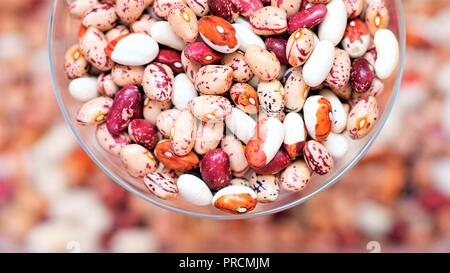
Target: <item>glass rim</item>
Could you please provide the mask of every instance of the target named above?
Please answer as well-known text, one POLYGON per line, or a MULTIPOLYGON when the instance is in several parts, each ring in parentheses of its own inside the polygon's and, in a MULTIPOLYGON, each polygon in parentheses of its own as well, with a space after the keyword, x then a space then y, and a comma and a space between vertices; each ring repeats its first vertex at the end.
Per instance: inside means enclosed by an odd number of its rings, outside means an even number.
POLYGON ((222 220, 233 220, 248 219, 280 212, 297 206, 307 201, 322 191, 335 184, 363 158, 380 134, 384 127, 391 113, 400 90, 404 69, 406 53, 406 30, 403 6, 401 0, 395 0, 397 9, 399 24, 399 31, 400 59, 398 71, 398 76, 395 81, 391 95, 382 117, 378 126, 368 141, 348 165, 333 177, 315 190, 299 198, 284 205, 273 208, 252 213, 239 215, 211 214, 196 212, 185 209, 175 207, 158 200, 150 198, 131 186, 129 183, 117 176, 96 157, 88 148, 70 120, 66 107, 62 99, 56 77, 52 53, 53 45, 53 41, 52 37, 57 0, 52 0, 50 6, 48 23, 47 44, 48 58, 50 69, 52 83, 57 103, 63 116, 65 122, 71 130, 77 141, 86 154, 93 160, 95 164, 115 182, 131 193, 156 206, 174 212, 199 218, 222 220))

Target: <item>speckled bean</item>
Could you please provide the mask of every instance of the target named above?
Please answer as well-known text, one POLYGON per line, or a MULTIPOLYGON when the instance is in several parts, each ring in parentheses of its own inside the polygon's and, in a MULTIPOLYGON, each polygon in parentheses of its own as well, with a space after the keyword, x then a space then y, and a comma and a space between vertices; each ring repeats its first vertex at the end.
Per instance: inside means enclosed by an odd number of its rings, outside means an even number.
POLYGON ((268 203, 276 201, 279 197, 280 189, 278 182, 278 178, 273 175, 259 175, 256 180, 250 182, 250 186, 256 193, 258 202, 263 203, 268 203))
POLYGON ((121 149, 125 146, 131 143, 131 140, 127 133, 122 133, 115 137, 110 134, 106 126, 104 123, 99 125, 98 126, 96 130, 96 137, 97 141, 102 148, 106 151, 113 155, 118 156, 119 156, 121 149))
POLYGON ((115 64, 111 72, 112 78, 115 84, 122 87, 124 86, 133 84, 134 85, 141 85, 144 73, 144 66, 128 66, 117 64, 115 64))
POLYGON ((73 45, 65 54, 64 61, 64 70, 68 78, 71 79, 84 76, 88 74, 89 68, 89 64, 78 45, 77 43, 77 45, 73 45))
POLYGON ((265 81, 269 81, 277 78, 278 75, 281 68, 281 65, 274 53, 266 50, 262 47, 255 45, 253 45, 246 49, 245 55, 245 59, 250 68, 255 75, 261 80, 265 81))
POLYGON ((139 178, 143 178, 147 174, 156 171, 157 167, 157 162, 151 152, 142 146, 137 144, 130 144, 123 147, 120 152, 120 158, 124 167, 131 176, 139 178))
POLYGON ((159 114, 163 111, 171 108, 172 104, 170 100, 162 102, 163 101, 152 100, 148 98, 147 97, 144 101, 143 111, 143 117, 147 120, 151 122, 152 124, 156 124, 157 118, 159 114))
POLYGON ((344 87, 349 83, 351 72, 352 66, 350 58, 347 52, 341 49, 337 48, 335 49, 333 65, 329 74, 325 80, 325 85, 333 89, 340 89, 344 87))
POLYGON ((232 68, 227 66, 221 65, 208 65, 201 67, 197 74, 195 81, 195 86, 197 90, 203 94, 208 95, 217 95, 225 93, 229 90, 233 82, 233 72, 232 68))
POLYGON ((191 113, 190 111, 186 110, 180 113, 177 118, 171 131, 171 141, 174 153, 179 156, 184 156, 190 153, 194 147, 195 143, 195 139, 197 128, 195 117, 191 113))
POLYGON ((107 71, 111 69, 113 65, 113 63, 106 53, 106 49, 108 45, 106 38, 102 32, 92 27, 88 27, 85 31, 81 36, 79 41, 79 45, 82 52, 86 59, 96 68, 101 71, 107 71))
POLYGON ((370 34, 365 24, 360 19, 356 19, 348 23, 344 37, 342 41, 342 47, 352 58, 356 58, 361 57, 366 53, 369 48, 371 41, 370 34))
POLYGON ((98 4, 86 12, 82 20, 82 24, 86 27, 95 27, 99 30, 104 32, 110 30, 115 24, 118 17, 117 16, 113 5, 107 2, 107 3, 98 4))
POLYGON ((349 135, 352 139, 359 139, 367 135, 377 122, 378 118, 379 112, 377 104, 375 97, 368 97, 358 102, 355 106, 354 106, 349 114, 348 118, 347 127, 347 131, 349 135))
POLYGON ((176 120, 181 112, 180 110, 176 109, 170 109, 163 111, 157 115, 156 124, 158 130, 164 137, 169 138, 170 136, 171 131, 174 125, 176 120))
POLYGON ((135 33, 140 33, 148 35, 150 35, 151 32, 150 32, 152 25, 158 21, 154 18, 153 18, 148 14, 143 14, 139 19, 131 24, 130 25, 130 30, 135 33))
POLYGON ((283 85, 279 81, 275 79, 275 80, 265 82, 260 82, 257 89, 258 98, 261 109, 263 111, 270 116, 278 116, 284 109, 286 94, 283 85))
POLYGON ((144 119, 133 119, 129 124, 128 129, 128 133, 131 139, 138 144, 142 145, 148 149, 153 149, 158 141, 157 134, 157 130, 155 125, 144 119))
POLYGON ((242 52, 238 51, 230 54, 227 54, 222 60, 222 64, 231 67, 233 71, 233 80, 238 82, 240 83, 244 83, 250 80, 253 76, 254 75, 249 66, 246 62, 245 60, 245 56, 242 52))
POLYGON ((119 88, 115 83, 111 74, 110 74, 103 73, 98 76, 97 83, 97 89, 100 94, 106 96, 110 97, 114 97, 117 92, 118 92, 119 88))
POLYGON ((261 0, 232 0, 232 1, 236 6, 241 16, 248 18, 256 11, 264 7, 264 6, 261 0))
POLYGON ((155 0, 153 5, 153 9, 156 15, 161 18, 163 19, 167 19, 169 12, 172 8, 181 7, 185 6, 185 1, 183 0, 155 0))
POLYGON ((101 96, 93 99, 83 104, 79 110, 77 115, 76 120, 80 125, 91 125, 100 124, 104 122, 110 113, 111 106, 113 105, 113 100, 108 97, 101 96))
POLYGON ((192 10, 197 16, 204 16, 209 13, 209 11, 208 0, 185 0, 186 3, 192 10))
POLYGON ((195 82, 195 79, 199 70, 202 66, 200 63, 193 61, 190 60, 186 57, 184 49, 181 53, 181 62, 183 66, 183 68, 186 74, 192 82, 195 82))
POLYGON ((202 155, 213 150, 217 148, 222 138, 224 130, 224 121, 214 123, 210 122, 199 122, 196 134, 194 150, 197 154, 202 155))
POLYGON ((231 103, 225 97, 212 95, 204 95, 193 98, 188 104, 188 108, 196 118, 202 121, 207 122, 218 122, 224 120, 231 112, 231 103))
POLYGON ((141 15, 146 7, 146 4, 144 0, 116 0, 115 7, 116 14, 117 14, 121 21, 127 24, 131 23, 137 20, 141 15))
POLYGON ((230 22, 234 22, 239 15, 239 12, 237 7, 233 2, 232 0, 208 0, 208 4, 211 14, 221 17, 226 20, 230 22))
POLYGON ((176 197, 178 192, 178 188, 176 183, 174 179, 168 175, 160 172, 156 172, 148 174, 144 177, 144 183, 149 190, 156 196, 162 199, 172 199, 176 197))
POLYGON ((175 7, 170 10, 168 14, 168 18, 167 19, 174 33, 184 41, 188 43, 196 41, 198 36, 198 23, 197 18, 194 12, 188 7, 183 6, 181 7, 175 7))
POLYGON ((267 6, 254 12, 250 17, 250 23, 252 27, 253 32, 259 35, 277 35, 286 32, 287 28, 287 13, 282 9, 275 7, 271 6, 267 6))
POLYGON ((279 180, 281 188, 287 191, 292 192, 299 192, 303 190, 309 183, 311 178, 312 172, 311 170, 303 160, 299 160, 292 163, 285 169, 281 175, 279 180))
POLYGON ((287 70, 283 78, 285 93, 286 93, 285 98, 285 111, 290 112, 298 112, 302 109, 307 97, 309 93, 310 88, 305 82, 303 78, 302 71, 302 67, 297 67, 295 68, 291 68, 287 70))

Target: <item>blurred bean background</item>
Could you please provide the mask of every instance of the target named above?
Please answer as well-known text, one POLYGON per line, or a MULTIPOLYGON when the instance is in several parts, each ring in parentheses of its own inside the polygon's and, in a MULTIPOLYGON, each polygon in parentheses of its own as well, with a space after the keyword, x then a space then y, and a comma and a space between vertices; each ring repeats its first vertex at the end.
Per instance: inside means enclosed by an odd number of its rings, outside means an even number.
POLYGON ((0 6, 0 252, 55 251, 61 252, 82 251, 122 252, 191 251, 290 251, 313 252, 344 251, 368 252, 381 246, 381 252, 416 251, 436 252, 450 252, 450 2, 446 0, 403 0, 406 15, 408 44, 406 66, 402 89, 392 114, 381 136, 365 158, 337 184, 303 205, 275 215, 243 221, 212 221, 175 214, 148 204, 122 189, 97 168, 80 148, 64 123, 54 98, 47 58, 46 38, 49 0, 2 0, 0 6))

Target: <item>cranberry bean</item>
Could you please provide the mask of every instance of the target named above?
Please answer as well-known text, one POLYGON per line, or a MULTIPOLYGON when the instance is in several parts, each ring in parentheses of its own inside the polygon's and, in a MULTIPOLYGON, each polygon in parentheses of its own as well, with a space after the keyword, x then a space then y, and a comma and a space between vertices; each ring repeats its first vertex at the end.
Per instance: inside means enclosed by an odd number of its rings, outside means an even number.
POLYGON ((223 59, 224 55, 211 49, 206 43, 202 42, 195 42, 197 43, 192 43, 187 45, 184 50, 185 57, 192 61, 193 61, 206 65, 215 63, 223 59))
POLYGON ((107 2, 108 3, 103 3, 95 6, 91 9, 86 12, 82 21, 82 24, 87 27, 95 27, 99 30, 104 32, 109 30, 114 26, 117 19, 117 16, 113 5, 107 2))
POLYGON ((97 89, 100 94, 106 96, 110 97, 114 97, 117 92, 119 88, 115 83, 111 74, 107 74, 103 73, 101 74, 100 74, 97 80, 97 89))
POLYGON ((343 0, 345 4, 347 12, 347 17, 351 19, 353 19, 359 16, 362 12, 364 8, 366 0, 343 0))
POLYGON ((105 35, 108 42, 108 43, 118 38, 118 37, 127 35, 131 32, 130 31, 126 26, 120 25, 118 25, 116 26, 107 32, 106 33, 105 35))
POLYGON ((108 45, 106 38, 102 32, 92 27, 88 27, 82 34, 80 38, 79 45, 81 50, 83 54, 90 63, 97 69, 101 71, 107 71, 111 69, 113 65, 113 63, 106 53, 106 49, 108 45))
POLYGON ((265 41, 265 43, 267 50, 272 51, 280 62, 282 64, 288 64, 288 60, 286 56, 286 52, 287 40, 283 38, 279 37, 268 37, 265 41))
POLYGON ((156 123, 156 125, 159 131, 164 137, 169 138, 170 136, 171 131, 174 125, 176 120, 181 112, 180 110, 176 109, 171 109, 160 112, 157 116, 156 123))
POLYGON ((181 7, 182 7, 186 4, 184 4, 184 0, 155 0, 153 6, 154 13, 159 17, 163 19, 167 19, 169 12, 172 8, 181 7))
POLYGON ((334 161, 330 154, 329 154, 324 146, 318 142, 311 140, 306 143, 304 150, 304 157, 305 161, 311 170, 320 175, 324 175, 330 172, 334 166, 334 161))
POLYGON ((74 17, 80 19, 85 15, 85 13, 95 6, 99 4, 99 0, 78 0, 69 2, 70 4, 69 7, 69 13, 74 17))
POLYGON ((120 158, 124 167, 131 176, 139 178, 143 178, 147 174, 154 172, 157 168, 157 162, 151 152, 142 146, 137 144, 130 144, 123 147, 120 152, 120 158))
POLYGON ((212 190, 217 190, 229 185, 231 180, 231 170, 229 158, 227 154, 221 149, 216 149, 205 154, 200 164, 200 171, 203 179, 212 190))
POLYGON ((143 117, 147 120, 151 122, 152 124, 156 124, 157 118, 159 114, 163 111, 171 108, 172 104, 170 100, 168 101, 162 101, 152 100, 148 98, 147 97, 144 101, 144 105, 142 111, 143 117))
POLYGON ((116 0, 115 3, 115 11, 118 16, 123 23, 129 24, 137 20, 141 15, 145 9, 146 5, 144 0, 116 0))
POLYGON ((285 91, 283 86, 277 79, 267 82, 263 82, 259 83, 257 90, 258 98, 261 108, 267 115, 272 116, 277 116, 283 111, 285 103, 286 96, 285 91))
POLYGON ((186 74, 192 82, 195 82, 196 77, 199 70, 202 66, 202 64, 188 59, 185 54, 185 53, 184 49, 181 54, 181 62, 183 66, 183 68, 186 74))
POLYGON ((150 35, 151 32, 150 32, 152 25, 158 21, 154 18, 153 18, 148 14, 143 14, 137 21, 133 22, 130 26, 131 31, 135 33, 140 33, 148 35, 150 35))
POLYGON ((107 118, 106 122, 108 130, 113 136, 117 136, 126 129, 137 109, 140 105, 141 95, 137 86, 133 85, 129 85, 121 89, 117 94, 112 105, 107 118))
POLYGON ((172 71, 169 66, 160 63, 154 62, 146 67, 144 72, 142 84, 145 93, 148 98, 160 101, 166 101, 171 100, 173 93, 173 88, 174 76, 172 71))
POLYGON ((186 110, 180 113, 177 118, 171 131, 171 141, 174 153, 178 156, 184 156, 190 153, 193 148, 195 144, 195 138, 197 129, 197 125, 195 117, 191 113, 190 111, 186 110))
POLYGON ((208 65, 201 67, 195 80, 195 86, 198 91, 206 95, 214 95, 223 94, 227 92, 230 88, 233 82, 233 71, 231 67, 220 65, 208 65))
POLYGON ((97 141, 102 148, 106 151, 113 155, 118 156, 120 155, 120 152, 123 147, 131 143, 131 140, 127 133, 122 133, 115 137, 110 134, 106 126, 106 124, 102 124, 97 127, 96 133, 96 137, 97 141))
POLYGON ((286 11, 287 15, 288 18, 295 14, 300 10, 301 4, 302 1, 296 0, 271 0, 271 6, 274 6, 282 9, 286 11))
POLYGON ((353 88, 355 92, 362 93, 368 90, 370 87, 375 76, 375 74, 372 67, 369 63, 368 61, 363 58, 359 58, 355 59, 352 65, 351 78, 351 83, 353 88))
POLYGON ((245 56, 242 52, 238 51, 230 54, 227 54, 222 61, 222 64, 231 67, 233 70, 233 80, 242 83, 249 81, 253 76, 254 75, 249 66, 246 62, 245 60, 245 56))
POLYGON ((160 49, 159 52, 158 56, 156 57, 155 61, 169 66, 175 74, 182 73, 184 72, 183 66, 181 60, 181 54, 177 51, 169 49, 160 49))
POLYGON ((327 13, 327 7, 323 4, 318 4, 311 7, 301 11, 295 14, 289 18, 288 23, 288 30, 290 34, 296 31, 301 28, 311 28, 319 24, 324 20, 327 13))
POLYGON ((231 112, 231 103, 226 98, 221 96, 207 95, 197 97, 193 98, 189 103, 189 108, 193 115, 198 119, 205 122, 218 122, 224 120, 231 112))
POLYGON ((352 68, 350 57, 347 52, 341 49, 337 48, 335 50, 333 66, 328 76, 325 81, 325 85, 333 89, 340 89, 344 87, 349 83, 351 71, 351 66, 352 68))
POLYGON ((149 149, 153 149, 157 142, 157 131, 154 125, 148 121, 144 119, 133 119, 129 124, 128 129, 128 133, 132 140, 137 143, 149 149))
POLYGON ((128 66, 117 64, 115 64, 111 72, 112 78, 115 84, 121 87, 129 85, 140 85, 142 82, 143 77, 144 73, 144 67, 142 66, 128 66))
POLYGON ((209 13, 209 11, 208 0, 185 0, 187 5, 190 7, 197 16, 204 16, 209 13))
POLYGON ((201 155, 213 150, 219 145, 223 135, 224 129, 224 121, 212 123, 210 122, 200 122, 197 129, 194 150, 196 153, 201 155))
POLYGON ((274 53, 268 51, 261 47, 256 45, 253 45, 246 49, 245 55, 245 59, 247 63, 250 67, 253 73, 261 80, 265 81, 269 81, 277 78, 281 68, 281 65, 274 53))
POLYGON ((287 28, 287 15, 285 11, 277 7, 267 6, 256 11, 251 15, 250 19, 250 23, 252 27, 253 32, 259 35, 277 35, 286 32, 287 28))

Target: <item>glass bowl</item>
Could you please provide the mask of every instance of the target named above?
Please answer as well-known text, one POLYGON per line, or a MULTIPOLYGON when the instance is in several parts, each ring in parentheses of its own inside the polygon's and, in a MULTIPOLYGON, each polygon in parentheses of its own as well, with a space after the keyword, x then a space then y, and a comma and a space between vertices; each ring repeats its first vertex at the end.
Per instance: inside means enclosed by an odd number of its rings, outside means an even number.
POLYGON ((351 148, 344 158, 337 160, 333 171, 325 176, 313 176, 312 181, 304 191, 298 194, 282 192, 277 202, 266 204, 258 204, 255 210, 243 215, 228 214, 217 209, 212 206, 200 207, 189 204, 181 197, 168 201, 160 199, 151 194, 140 179, 132 178, 123 168, 119 159, 110 155, 99 146, 95 138, 95 126, 84 127, 77 124, 75 120, 76 114, 81 104, 70 97, 68 90, 68 82, 63 69, 64 55, 66 50, 77 41, 79 22, 71 18, 68 13, 68 5, 66 0, 54 0, 52 3, 49 18, 48 49, 52 76, 56 98, 65 120, 73 132, 81 146, 94 162, 117 183, 132 193, 154 205, 176 212, 198 217, 217 219, 244 219, 278 212, 298 205, 308 200, 335 183, 359 161, 368 150, 381 131, 394 104, 395 99, 400 87, 403 68, 405 47, 405 28, 401 0, 386 0, 390 13, 391 20, 389 28, 396 34, 400 44, 401 55, 399 65, 392 77, 385 82, 385 91, 377 99, 381 114, 380 119, 369 135, 358 141, 351 141, 351 148))

